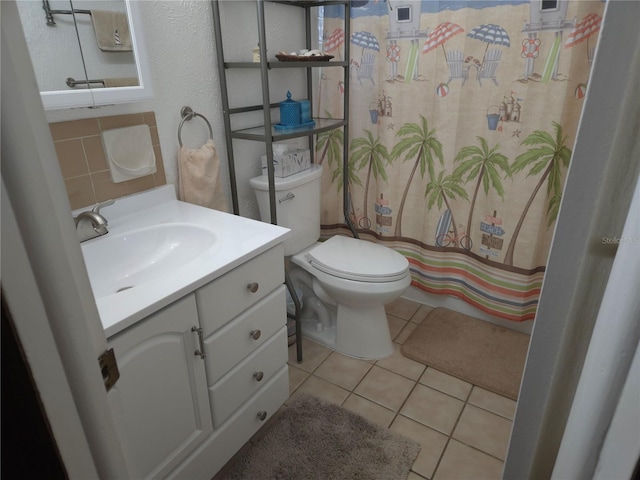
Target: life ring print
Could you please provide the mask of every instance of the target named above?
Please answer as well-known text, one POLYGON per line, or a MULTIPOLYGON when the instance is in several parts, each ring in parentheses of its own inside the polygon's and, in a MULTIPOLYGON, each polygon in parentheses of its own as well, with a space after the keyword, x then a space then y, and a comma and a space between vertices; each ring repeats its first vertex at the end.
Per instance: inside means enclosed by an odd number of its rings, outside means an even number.
POLYGON ((396 44, 386 46, 386 52, 387 50, 386 60, 389 62, 399 62, 400 58, 400 46, 396 44))
POLYGON ((540 46, 541 42, 540 39, 524 39, 522 43, 522 47, 521 56, 523 58, 537 58, 539 55, 540 46))

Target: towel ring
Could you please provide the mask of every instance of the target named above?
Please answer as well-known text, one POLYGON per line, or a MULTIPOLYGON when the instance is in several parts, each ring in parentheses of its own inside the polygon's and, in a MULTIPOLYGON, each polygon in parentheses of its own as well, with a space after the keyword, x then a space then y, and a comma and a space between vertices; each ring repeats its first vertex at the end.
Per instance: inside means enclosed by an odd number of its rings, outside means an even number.
POLYGON ((181 114, 182 120, 179 125, 178 134, 179 146, 182 147, 183 145, 181 138, 181 131, 183 126, 186 121, 190 120, 195 117, 201 117, 206 123, 208 127, 210 135, 210 139, 213 139, 213 134, 212 127, 210 123, 206 117, 200 114, 195 112, 191 107, 185 106, 181 110, 181 114))

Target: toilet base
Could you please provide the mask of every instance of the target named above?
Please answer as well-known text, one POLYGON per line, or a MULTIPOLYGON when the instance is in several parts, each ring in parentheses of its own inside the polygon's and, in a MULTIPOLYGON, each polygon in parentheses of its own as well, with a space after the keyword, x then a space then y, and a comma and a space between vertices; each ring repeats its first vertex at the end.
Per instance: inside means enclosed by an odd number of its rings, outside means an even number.
POLYGON ((342 305, 337 307, 327 306, 331 316, 331 325, 323 327, 322 331, 318 331, 318 320, 314 317, 302 319, 302 332, 304 336, 344 355, 365 360, 375 360, 387 357, 393 353, 393 345, 391 339, 385 310, 383 306, 368 308, 361 308, 355 309, 342 305))

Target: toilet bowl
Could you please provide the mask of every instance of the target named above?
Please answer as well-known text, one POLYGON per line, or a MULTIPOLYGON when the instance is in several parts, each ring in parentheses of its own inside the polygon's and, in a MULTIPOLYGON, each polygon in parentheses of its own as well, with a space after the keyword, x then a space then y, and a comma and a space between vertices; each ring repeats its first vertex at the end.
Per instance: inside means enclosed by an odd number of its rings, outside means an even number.
POLYGON ((313 279, 313 292, 323 303, 335 307, 328 309, 332 317, 332 323, 335 327, 333 342, 327 333, 318 336, 316 331, 308 330, 307 335, 343 354, 364 359, 376 359, 385 357, 394 352, 384 305, 396 299, 409 287, 411 279, 406 258, 386 247, 362 240, 340 236, 334 236, 325 242, 316 244, 291 257, 291 261, 306 271, 313 279))
MULTIPOLYGON (((317 242, 320 231, 320 176, 322 171, 320 165, 288 177, 275 179, 277 221, 279 225, 292 229, 292 234, 285 246, 285 255, 290 256, 292 265, 288 270, 288 274, 295 287, 304 290, 305 305, 301 315, 303 335, 345 355, 365 359, 378 359, 391 355, 393 348, 384 305, 398 298, 409 286, 411 281, 408 261, 405 257, 387 247, 368 241, 342 236, 334 236, 323 242, 317 242)), ((262 220, 270 221, 267 175, 250 179, 251 186, 255 189, 262 220)))

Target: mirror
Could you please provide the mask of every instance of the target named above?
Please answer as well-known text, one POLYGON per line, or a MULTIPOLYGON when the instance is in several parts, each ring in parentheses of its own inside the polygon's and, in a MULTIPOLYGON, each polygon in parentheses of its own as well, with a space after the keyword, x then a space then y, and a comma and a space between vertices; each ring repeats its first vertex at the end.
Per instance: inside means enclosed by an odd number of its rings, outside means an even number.
POLYGON ((17 4, 44 106, 48 110, 135 102, 152 98, 152 93, 141 25, 140 1, 127 0, 18 0, 17 4), (119 12, 124 23, 122 43, 116 27, 115 46, 112 50, 103 44, 99 46, 94 21, 99 16, 92 12, 119 12), (126 36, 127 26, 130 32, 126 36))

